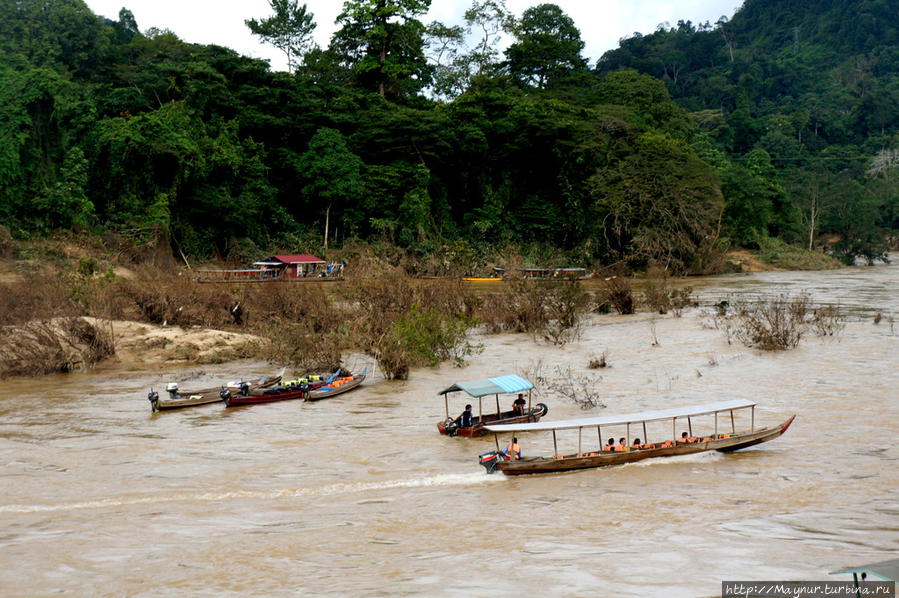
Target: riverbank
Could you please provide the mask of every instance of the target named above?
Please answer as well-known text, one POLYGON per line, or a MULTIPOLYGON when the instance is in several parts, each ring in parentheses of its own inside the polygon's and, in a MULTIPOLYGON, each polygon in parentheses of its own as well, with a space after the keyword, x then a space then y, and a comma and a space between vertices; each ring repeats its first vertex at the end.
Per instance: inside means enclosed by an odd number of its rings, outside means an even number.
MULTIPOLYGON (((0 395, 2 480, 7 490, 0 506, 6 536, 0 552, 17 565, 0 571, 0 584, 13 597, 64 593, 183 594, 295 593, 320 596, 520 595, 536 587, 549 596, 585 596, 600 591, 614 595, 683 598, 716 595, 725 579, 820 579, 848 563, 877 562, 899 549, 896 447, 876 441, 899 415, 899 335, 884 321, 874 324, 873 313, 899 313, 899 277, 895 265, 802 273, 773 271, 696 279, 697 293, 710 297, 774 295, 804 290, 857 314, 839 338, 812 336, 794 350, 774 353, 743 348, 709 323, 707 307, 666 314, 589 314, 579 337, 561 348, 525 333, 472 333, 484 351, 461 370, 449 364, 413 369, 407 381, 387 381, 365 357, 350 365, 370 368, 365 385, 342 397, 318 403, 291 401, 236 409, 220 404, 153 414, 145 396, 174 380, 207 387, 240 374, 268 374, 269 364, 252 360, 206 366, 145 364, 131 369, 111 362, 94 371, 32 379, 7 379, 0 395), (476 455, 494 448, 494 440, 439 436, 435 424, 445 418, 444 401, 437 393, 451 384, 505 373, 522 374, 538 384, 537 398, 550 406, 546 421, 617 414, 743 398, 758 402, 755 424, 770 424, 796 414, 796 422, 781 439, 737 453, 654 460, 601 470, 514 479, 484 474, 476 455), (563 376, 591 383, 602 406, 584 410, 560 393, 563 376), (841 451, 832 448, 846 437, 876 440, 841 451), (589 370, 589 361, 606 352, 607 368, 589 370), (140 545, 142 557, 123 569, 120 563, 140 545), (223 569, 220 556, 238 551, 242 557, 223 569)), ((526 456, 554 451, 550 435, 529 434, 519 439, 526 456)), ((558 436, 560 451, 578 445, 577 430, 558 436)), ((669 424, 648 429, 649 441, 671 434, 669 424)), ((450 396, 450 410, 463 410, 466 398, 450 396)), ((715 422, 696 418, 693 427, 703 432, 715 422)), ((603 433, 617 438, 629 433, 623 426, 603 433)))

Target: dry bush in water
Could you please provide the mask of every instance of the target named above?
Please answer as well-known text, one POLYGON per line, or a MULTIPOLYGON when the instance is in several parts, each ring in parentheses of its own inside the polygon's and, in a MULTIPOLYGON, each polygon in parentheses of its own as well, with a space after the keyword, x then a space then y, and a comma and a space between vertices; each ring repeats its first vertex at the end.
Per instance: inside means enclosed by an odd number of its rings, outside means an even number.
POLYGON ((845 328, 845 317, 838 306, 834 305, 824 305, 814 309, 811 318, 811 324, 816 336, 839 336, 845 328))
POLYGON ((588 369, 602 369, 608 367, 610 367, 608 363, 608 350, 603 351, 601 355, 597 357, 592 357, 588 363, 588 369))
POLYGON ((478 313, 478 320, 483 323, 488 333, 513 332, 520 333, 530 333, 556 345, 563 345, 580 336, 584 316, 591 310, 592 298, 578 281, 553 282, 518 280, 510 280, 503 284, 503 288, 485 297, 478 313))
POLYGON ((574 281, 553 285, 545 295, 545 301, 546 321, 540 331, 544 339, 555 345, 560 346, 579 338, 582 332, 584 316, 591 310, 592 298, 579 282, 574 281))
POLYGON ((621 276, 617 276, 613 275, 605 278, 603 282, 603 287, 598 298, 601 303, 606 303, 610 305, 621 315, 627 315, 635 313, 635 300, 632 285, 630 280, 621 276))
POLYGON ((51 320, 35 320, 21 326, 6 326, 0 329, 0 375, 6 376, 19 375, 40 375, 57 372, 63 373, 87 368, 115 353, 114 337, 110 325, 77 317, 67 317, 51 320))
POLYGON ((647 277, 641 284, 643 304, 662 315, 666 314, 670 311, 677 317, 681 316, 685 308, 693 304, 692 287, 686 287, 678 289, 671 288, 669 277, 662 269, 652 268, 647 273, 647 277))
POLYGON ((474 325, 475 297, 458 282, 436 281, 414 285, 405 276, 390 274, 384 277, 356 279, 346 288, 346 297, 356 310, 351 330, 355 344, 374 357, 385 376, 390 379, 406 379, 412 367, 434 365, 451 358, 458 366, 465 357, 478 352, 481 347, 468 342, 468 330, 474 325))
POLYGON ((720 302, 716 307, 715 326, 723 331, 730 342, 731 338, 735 338, 746 346, 770 351, 791 349, 797 346, 804 335, 810 330, 819 336, 834 336, 839 334, 844 326, 844 317, 838 308, 831 306, 813 308, 808 294, 802 294, 792 298, 787 295, 781 295, 772 299, 753 301, 739 299, 720 302))
POLYGON ((545 308, 547 286, 518 279, 513 279, 501 284, 501 288, 485 297, 478 313, 478 320, 484 324, 488 333, 514 332, 519 333, 536 333, 546 326, 547 316, 545 308))
POLYGON ((569 367, 556 366, 551 373, 545 373, 543 362, 540 360, 522 369, 521 375, 535 384, 536 393, 538 397, 547 397, 556 396, 575 403, 582 409, 605 408, 598 387, 603 377, 593 374, 578 374, 569 367))

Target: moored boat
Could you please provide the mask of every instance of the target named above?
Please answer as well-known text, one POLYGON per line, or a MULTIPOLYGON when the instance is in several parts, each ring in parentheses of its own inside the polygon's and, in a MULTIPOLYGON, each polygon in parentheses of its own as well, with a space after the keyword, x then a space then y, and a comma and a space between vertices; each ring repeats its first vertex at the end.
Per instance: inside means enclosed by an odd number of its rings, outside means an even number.
POLYGON ((234 394, 225 389, 221 391, 223 399, 227 407, 276 402, 288 400, 304 399, 308 391, 308 386, 304 383, 297 386, 288 386, 268 389, 250 393, 240 393, 234 394))
POLYGON ((762 428, 755 427, 755 403, 740 399, 701 405, 635 413, 617 416, 577 419, 527 424, 489 425, 485 428, 496 435, 496 451, 479 455, 480 461, 490 474, 495 468, 507 475, 551 473, 624 464, 651 458, 692 454, 710 451, 731 452, 769 441, 782 435, 792 424, 795 414, 779 425, 762 428), (500 453, 498 435, 505 433, 516 434, 526 432, 552 432, 554 454, 548 456, 526 457, 516 460, 506 460, 500 453), (642 426, 642 439, 646 439, 646 423, 671 420, 672 435, 663 441, 632 448, 631 441, 636 441, 630 432, 632 426, 642 426), (625 426, 627 436, 622 450, 609 450, 602 446, 602 427, 609 428, 614 426, 625 426), (577 430, 577 452, 559 453, 556 433, 564 430, 577 430), (693 419, 700 416, 714 416, 714 427, 707 436, 693 436, 693 419), (743 409, 751 410, 750 429, 737 432, 734 412, 743 409), (721 414, 729 414, 731 431, 726 432, 719 430, 719 418, 721 414), (589 438, 596 438, 599 447, 584 449, 584 430, 589 430, 589 438), (687 424, 690 432, 684 432, 680 438, 676 437, 678 420, 687 424))
POLYGON ((282 380, 284 369, 278 374, 274 376, 263 377, 253 381, 240 380, 227 382, 219 386, 197 390, 180 390, 177 383, 170 383, 166 385, 167 397, 161 397, 158 392, 151 389, 148 398, 153 412, 164 410, 169 410, 208 404, 222 401, 222 389, 237 391, 246 386, 247 392, 251 392, 270 388, 275 386, 282 380))
POLYGON ((532 395, 533 383, 517 375, 505 375, 492 378, 456 383, 437 394, 445 396, 446 420, 437 423, 437 428, 441 435, 474 437, 486 434, 485 425, 490 424, 514 424, 539 421, 548 411, 548 407, 542 403, 532 404, 532 395), (454 418, 449 413, 449 394, 458 391, 465 392, 468 396, 478 399, 478 414, 471 413, 470 423, 464 414, 454 418), (503 410, 500 405, 499 394, 516 394, 520 395, 510 410, 503 410), (496 412, 484 414, 483 397, 495 394, 496 412), (523 394, 527 390, 527 401, 523 401, 523 394))
POLYGON ((365 379, 367 372, 361 372, 363 373, 333 379, 320 386, 309 391, 304 399, 307 401, 317 401, 333 397, 351 391, 360 386, 365 379))

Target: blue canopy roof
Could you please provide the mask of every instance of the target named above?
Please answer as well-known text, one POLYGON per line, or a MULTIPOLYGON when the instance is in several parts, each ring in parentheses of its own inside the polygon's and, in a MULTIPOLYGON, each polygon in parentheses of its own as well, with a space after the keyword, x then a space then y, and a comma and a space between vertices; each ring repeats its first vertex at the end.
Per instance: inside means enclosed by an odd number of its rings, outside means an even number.
POLYGON ((497 394, 516 393, 531 389, 534 387, 532 383, 522 377, 515 375, 506 375, 497 377, 464 382, 459 382, 437 394, 445 395, 450 392, 459 391, 463 391, 473 397, 478 398, 488 395, 497 394))

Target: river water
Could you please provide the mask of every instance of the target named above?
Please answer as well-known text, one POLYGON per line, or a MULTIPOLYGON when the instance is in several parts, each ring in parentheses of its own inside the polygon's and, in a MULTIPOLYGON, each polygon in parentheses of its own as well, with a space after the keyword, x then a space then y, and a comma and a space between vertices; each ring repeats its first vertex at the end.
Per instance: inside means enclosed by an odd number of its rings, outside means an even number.
MULTIPOLYGON (((808 291, 815 300, 842 304, 855 314, 839 338, 806 337, 792 352, 764 353, 729 343, 699 308, 682 315, 593 316, 579 340, 559 349, 520 335, 478 336, 485 350, 465 368, 416 369, 408 382, 387 382, 375 373, 358 391, 319 403, 288 402, 230 409, 218 404, 152 415, 145 393, 175 379, 198 387, 245 372, 266 373, 274 367, 263 363, 239 363, 187 369, 133 370, 113 363, 91 372, 32 380, 6 380, 0 395, 0 593, 4 596, 473 596, 717 596, 722 580, 822 580, 842 566, 891 559, 899 549, 899 398, 899 324, 890 325, 890 313, 899 318, 899 265, 825 272, 748 274, 691 281, 703 298, 808 291), (797 413, 795 424, 783 437, 743 452, 654 460, 608 469, 516 478, 485 474, 475 460, 494 440, 439 437, 434 424, 446 416, 439 391, 457 381, 515 372, 552 381, 569 373, 583 388, 594 389, 605 407, 586 411, 546 389, 536 396, 551 407, 546 420, 651 409, 737 398, 757 400, 756 425, 772 425, 797 413), (587 362, 605 351, 610 368, 588 371, 587 362)), ((526 455, 552 452, 551 441, 533 434, 520 439, 526 455)), ((451 410, 461 412, 465 399, 451 394, 451 410)), ((350 367, 373 367, 362 357, 350 357, 350 367)), ((559 442, 573 450, 577 440, 560 435, 559 442)))

